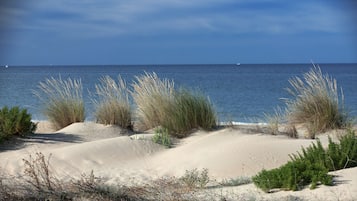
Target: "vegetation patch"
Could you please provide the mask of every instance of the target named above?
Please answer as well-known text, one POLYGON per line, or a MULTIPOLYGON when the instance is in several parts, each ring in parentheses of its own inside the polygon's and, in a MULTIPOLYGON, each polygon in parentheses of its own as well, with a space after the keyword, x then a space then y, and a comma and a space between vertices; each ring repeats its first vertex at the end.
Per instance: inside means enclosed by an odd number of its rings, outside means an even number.
POLYGON ((125 81, 119 76, 117 82, 110 77, 106 76, 100 79, 100 84, 95 85, 96 91, 96 96, 93 100, 95 107, 95 116, 98 123, 114 125, 117 125, 123 128, 133 129, 132 128, 131 110, 128 93, 125 81))
POLYGON ((170 134, 179 138, 187 136, 194 128, 201 128, 209 130, 216 126, 217 118, 213 106, 207 98, 201 94, 192 92, 185 89, 178 90, 174 88, 174 82, 167 79, 161 79, 154 73, 150 74, 146 73, 144 76, 136 77, 137 81, 133 85, 133 90, 132 92, 133 98, 137 106, 137 117, 144 129, 148 129, 160 126, 167 128, 170 134))
POLYGON ((69 78, 66 80, 62 80, 61 76, 58 79, 51 77, 51 78, 39 83, 37 91, 34 91, 34 94, 40 99, 44 106, 44 114, 48 119, 52 123, 56 129, 60 129, 65 127, 73 123, 78 122, 83 122, 85 119, 85 111, 84 104, 82 96, 82 85, 81 80, 73 80, 69 78))
POLYGON ((339 144, 333 143, 330 137, 329 140, 329 145, 326 151, 319 140, 307 149, 303 148, 301 153, 294 154, 290 156, 291 160, 286 164, 278 168, 271 170, 264 170, 257 175, 253 177, 253 181, 257 187, 261 188, 263 191, 268 192, 275 188, 287 190, 299 190, 310 184, 310 188, 314 190, 318 184, 333 185, 332 176, 327 173, 332 170, 338 170, 344 168, 357 166, 357 138, 354 131, 348 131, 346 135, 340 138, 339 144))
POLYGON ((165 128, 157 128, 156 130, 155 128, 155 133, 152 139, 153 141, 153 142, 163 145, 168 148, 171 148, 172 146, 172 144, 170 136, 167 129, 165 128))
POLYGON ((0 141, 7 139, 14 135, 19 136, 24 136, 28 134, 33 133, 36 129, 36 124, 31 121, 31 115, 27 113, 27 109, 21 109, 18 107, 13 107, 9 109, 7 106, 6 106, 1 109, 0 110, 0 141))
POLYGON ((344 106, 344 100, 342 90, 339 90, 336 80, 332 78, 327 74, 323 74, 321 70, 318 66, 314 66, 311 70, 303 75, 303 78, 297 77, 290 79, 289 82, 291 86, 287 90, 292 97, 289 99, 285 99, 286 109, 287 107, 286 116, 289 124, 304 124, 308 130, 308 138, 315 138, 316 133, 324 132, 329 129, 344 128, 348 123, 348 116, 344 106))

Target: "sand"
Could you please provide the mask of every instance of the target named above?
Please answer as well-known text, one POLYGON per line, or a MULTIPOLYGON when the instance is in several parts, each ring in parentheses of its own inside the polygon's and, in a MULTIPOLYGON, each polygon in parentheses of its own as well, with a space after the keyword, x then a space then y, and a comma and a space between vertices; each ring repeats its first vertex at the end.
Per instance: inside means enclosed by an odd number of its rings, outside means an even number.
MULTIPOLYGON (((17 146, 2 145, 0 155, 0 168, 13 175, 22 175, 24 170, 23 159, 28 159, 30 154, 33 155, 37 152, 42 152, 46 157, 51 156, 50 164, 58 178, 65 180, 79 178, 82 173, 89 174, 92 170, 96 176, 100 176, 105 179, 108 184, 115 184, 136 185, 148 183, 153 180, 166 176, 182 176, 187 170, 207 168, 211 179, 219 180, 241 177, 251 177, 263 169, 277 168, 289 160, 289 154, 295 153, 315 141, 308 139, 294 139, 280 135, 276 136, 263 133, 253 129, 226 128, 211 132, 198 131, 185 139, 177 140, 173 148, 168 149, 151 141, 152 133, 138 134, 134 135, 116 126, 107 126, 91 122, 77 123, 55 132, 47 122, 39 122, 37 133, 27 138, 11 142, 17 146)), ((283 191, 268 194, 255 187, 253 183, 236 187, 228 187, 216 189, 210 189, 211 193, 224 194, 224 193, 235 194, 239 198, 252 196, 259 200, 263 199, 273 200, 283 197, 297 197, 309 200, 357 200, 357 168, 351 168, 330 173, 339 177, 335 177, 337 185, 333 186, 320 186, 315 190, 305 189, 297 192, 283 191)), ((321 136, 322 144, 327 145, 327 134, 321 136)), ((333 132, 329 135, 338 135, 333 132)))

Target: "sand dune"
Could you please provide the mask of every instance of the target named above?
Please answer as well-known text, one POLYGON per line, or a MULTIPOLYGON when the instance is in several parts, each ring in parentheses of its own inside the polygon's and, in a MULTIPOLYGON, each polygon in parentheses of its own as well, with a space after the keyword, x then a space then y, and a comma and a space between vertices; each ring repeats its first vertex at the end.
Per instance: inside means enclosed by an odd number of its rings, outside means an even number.
MULTIPOLYGON (((36 152, 41 152, 47 156, 51 155, 51 164, 59 178, 68 179, 79 177, 81 173, 88 173, 93 170, 95 174, 107 179, 107 183, 123 183, 128 185, 144 183, 163 176, 182 176, 186 170, 208 168, 210 177, 219 180, 226 178, 235 178, 239 176, 253 176, 264 168, 269 169, 277 167, 289 160, 289 154, 294 153, 311 144, 314 140, 300 139, 292 139, 285 136, 275 136, 259 133, 248 133, 239 129, 225 129, 207 133, 200 131, 187 138, 178 141, 173 148, 167 149, 160 145, 153 143, 147 135, 131 135, 118 127, 101 125, 90 122, 73 124, 61 130, 55 132, 42 125, 38 133, 24 140, 26 146, 5 150, 0 153, 1 168, 12 174, 22 175, 23 169, 23 159, 36 152)), ((300 196, 312 196, 323 199, 330 192, 338 198, 357 198, 357 169, 353 168, 332 173, 338 175, 337 179, 341 181, 338 185, 331 187, 322 186, 312 191, 308 189, 297 192, 279 192, 272 195, 263 193, 252 184, 228 189, 238 193, 254 192, 258 196, 270 198, 289 195, 300 196)), ((322 141, 326 143, 328 137, 322 137, 322 141)))

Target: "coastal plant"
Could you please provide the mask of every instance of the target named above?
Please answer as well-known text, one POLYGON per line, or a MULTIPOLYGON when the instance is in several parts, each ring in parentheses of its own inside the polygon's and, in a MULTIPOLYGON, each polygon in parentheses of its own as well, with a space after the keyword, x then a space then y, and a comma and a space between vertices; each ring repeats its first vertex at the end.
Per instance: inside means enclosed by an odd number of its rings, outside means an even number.
POLYGON ((152 139, 153 141, 154 142, 163 145, 168 148, 171 148, 172 144, 170 136, 167 128, 156 128, 155 131, 155 133, 152 139))
POLYGON ((185 89, 181 89, 175 93, 173 101, 170 107, 167 108, 167 113, 166 117, 162 123, 162 126, 168 129, 172 135, 179 138, 186 137, 193 130, 191 129, 200 128, 206 130, 212 130, 216 125, 217 118, 213 107, 209 100, 203 95, 199 93, 192 92, 185 89))
POLYGON ((57 78, 52 77, 42 82, 40 82, 38 86, 38 90, 33 92, 42 102, 44 106, 43 110, 44 114, 57 130, 65 127, 73 123, 78 122, 83 122, 85 119, 85 112, 84 103, 82 95, 83 88, 80 78, 79 80, 68 78, 67 80, 63 80, 61 77, 57 78))
POLYGON ((265 120, 268 124, 268 129, 269 127, 270 132, 272 135, 276 135, 280 133, 279 130, 279 126, 282 122, 284 118, 284 113, 280 107, 274 109, 274 113, 270 114, 268 113, 264 113, 265 120))
POLYGON ((36 129, 36 124, 31 121, 31 114, 27 113, 27 109, 21 109, 17 106, 10 108, 6 106, 1 109, 0 110, 0 141, 4 139, 7 139, 14 135, 19 136, 24 136, 28 134, 33 133, 36 129))
POLYGON ((209 183, 210 179, 208 173, 208 169, 205 168, 201 171, 200 171, 195 168, 196 169, 190 170, 186 170, 184 175, 183 176, 179 178, 189 189, 199 188, 203 188, 209 183))
POLYGON ((98 123, 114 125, 117 125, 123 128, 127 128, 132 129, 131 109, 129 99, 128 93, 125 81, 118 75, 118 81, 113 80, 110 76, 105 76, 100 79, 100 84, 95 84, 96 92, 96 96, 93 100, 95 107, 95 116, 98 123))
POLYGON ((174 88, 174 82, 168 79, 160 79, 156 73, 146 73, 145 71, 145 75, 135 77, 136 81, 132 84, 133 90, 131 93, 137 108, 136 114, 139 122, 142 129, 150 129, 159 126, 167 116, 167 108, 171 106, 172 101, 175 89, 174 88))
POLYGON ((328 172, 350 167, 357 167, 357 138, 354 131, 348 131, 345 135, 340 138, 338 144, 334 142, 329 137, 329 144, 326 150, 323 147, 320 141, 318 141, 307 148, 303 148, 300 153, 290 155, 290 161, 286 164, 278 168, 270 170, 263 170, 252 178, 255 185, 263 190, 263 191, 268 192, 272 189, 299 190, 310 184, 310 189, 314 189, 318 184, 331 185, 333 184, 331 175, 328 175, 328 172))
POLYGON ((158 125, 168 129, 170 135, 181 138, 186 136, 196 128, 201 128, 206 130, 210 130, 216 126, 217 118, 213 107, 208 98, 200 93, 192 92, 186 89, 182 89, 178 90, 174 88, 174 82, 167 79, 161 79, 154 73, 150 74, 146 73, 144 76, 136 77, 136 81, 133 85, 132 95, 137 107, 137 114, 138 120, 144 129, 156 128, 158 125))
POLYGON ((285 102, 287 110, 287 120, 289 124, 304 124, 308 130, 308 138, 315 138, 315 134, 331 129, 342 128, 348 124, 348 116, 343 103, 344 100, 342 90, 339 90, 336 80, 332 78, 327 74, 323 74, 320 68, 314 65, 314 67, 308 72, 303 75, 303 78, 295 77, 289 80, 290 88, 287 88, 287 92, 292 96, 290 99, 285 99, 285 102))

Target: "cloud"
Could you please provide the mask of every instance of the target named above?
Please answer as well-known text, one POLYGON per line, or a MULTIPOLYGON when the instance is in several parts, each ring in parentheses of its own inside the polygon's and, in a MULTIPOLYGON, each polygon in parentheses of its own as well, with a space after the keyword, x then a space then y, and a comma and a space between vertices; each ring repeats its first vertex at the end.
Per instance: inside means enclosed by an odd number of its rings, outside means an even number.
POLYGON ((212 32, 221 33, 250 34, 248 33, 282 34, 296 33, 312 31, 335 32, 339 31, 339 20, 336 16, 336 9, 322 1, 299 1, 295 3, 276 0, 255 1, 242 0, 238 1, 232 0, 194 0, 190 1, 184 0, 135 0, 127 1, 105 0, 101 1, 91 0, 80 0, 76 1, 68 0, 38 0, 33 2, 27 7, 6 9, 7 16, 12 16, 11 28, 19 30, 48 32, 65 37, 101 37, 127 35, 168 34, 172 33, 179 34, 212 32))

